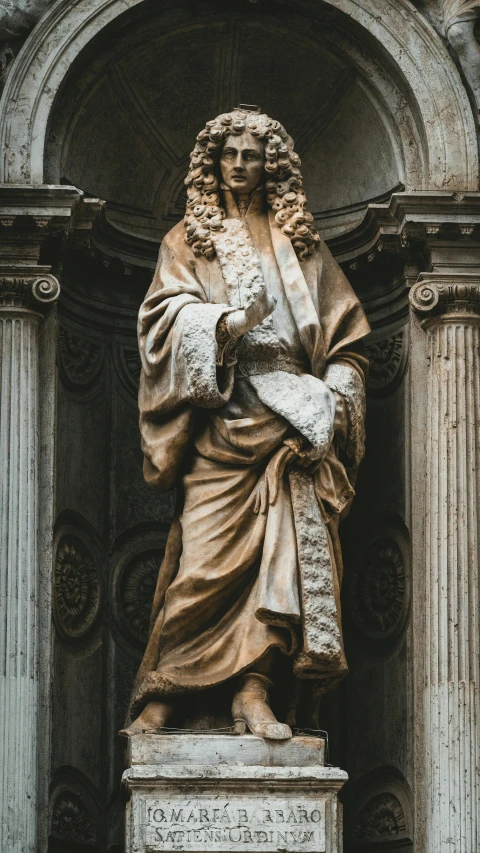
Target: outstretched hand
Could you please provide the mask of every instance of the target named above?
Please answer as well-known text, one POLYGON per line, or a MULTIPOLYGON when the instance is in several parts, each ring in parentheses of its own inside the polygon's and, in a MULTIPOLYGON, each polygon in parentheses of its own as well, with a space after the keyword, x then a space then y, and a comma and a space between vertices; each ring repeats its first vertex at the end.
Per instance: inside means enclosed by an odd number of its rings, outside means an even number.
POLYGON ((266 287, 262 287, 256 296, 246 307, 238 309, 227 316, 227 324, 230 332, 233 337, 238 337, 245 334, 259 324, 274 311, 276 304, 276 299, 268 292, 266 287))
POLYGON ((295 454, 295 459, 300 466, 312 473, 317 470, 323 460, 325 454, 324 450, 319 451, 312 447, 308 440, 300 436, 284 440, 284 444, 295 454))
POLYGON ((245 319, 250 329, 258 325, 274 311, 276 304, 276 300, 268 291, 266 287, 262 287, 254 300, 247 306, 243 309, 245 313, 245 319))

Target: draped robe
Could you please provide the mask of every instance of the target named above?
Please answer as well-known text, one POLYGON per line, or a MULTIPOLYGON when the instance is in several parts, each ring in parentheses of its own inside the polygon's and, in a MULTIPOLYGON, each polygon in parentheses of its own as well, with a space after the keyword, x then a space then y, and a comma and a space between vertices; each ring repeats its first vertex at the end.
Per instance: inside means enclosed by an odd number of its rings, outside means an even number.
POLYGON ((364 374, 367 364, 360 341, 370 330, 358 299, 324 243, 300 264, 290 241, 278 227, 260 189, 242 220, 232 195, 225 191, 226 227, 217 237, 215 259, 197 258, 186 242, 183 222, 174 227, 163 240, 155 275, 139 314, 138 331, 142 365, 139 404, 145 479, 160 491, 179 486, 180 508, 171 528, 155 594, 148 645, 131 695, 130 718, 135 717, 148 701, 216 685, 257 666, 272 648, 292 658, 294 673, 301 678, 315 678, 325 690, 337 683, 347 672, 341 633, 339 596, 342 566, 338 535, 338 519, 349 510, 364 442, 364 374), (220 317, 245 301, 247 284, 261 276, 277 301, 275 312, 233 348, 218 344, 215 331, 220 317), (331 418, 326 414, 320 378, 345 402, 348 428, 340 435, 332 435, 331 418), (285 441, 296 436, 317 449, 322 461, 313 475, 300 467, 285 441))

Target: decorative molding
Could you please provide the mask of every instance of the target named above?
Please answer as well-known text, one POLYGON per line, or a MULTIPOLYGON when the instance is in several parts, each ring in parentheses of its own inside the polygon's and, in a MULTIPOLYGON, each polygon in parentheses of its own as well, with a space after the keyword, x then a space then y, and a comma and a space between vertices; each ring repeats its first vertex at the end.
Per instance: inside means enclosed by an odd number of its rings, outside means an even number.
POLYGON ((16 313, 27 310, 44 311, 57 300, 60 294, 60 284, 53 274, 46 273, 39 275, 35 272, 24 274, 22 269, 19 275, 5 275, 0 270, 0 311, 12 311, 16 313))
POLYGON ((398 798, 391 791, 374 795, 362 809, 356 820, 353 832, 354 842, 371 842, 388 841, 405 838, 407 830, 406 820, 403 808, 398 798))
POLYGON ((69 642, 81 639, 92 629, 100 611, 101 603, 101 586, 98 569, 86 545, 77 537, 71 534, 65 534, 60 540, 57 547, 54 569, 54 617, 56 626, 61 636, 69 642))
MULTIPOLYGON (((373 0, 366 4, 353 0, 341 0, 345 19, 381 48, 394 77, 404 79, 417 119, 419 135, 423 143, 423 169, 412 189, 432 189, 453 185, 472 189, 478 186, 478 158, 475 123, 468 97, 457 69, 449 59, 447 48, 435 32, 407 0, 400 0, 386 4, 373 0), (420 59, 436 70, 434 75, 417 74, 420 59), (436 117, 449 114, 449 122, 439 122, 436 117), (410 36, 406 42, 403 34, 407 30, 410 36)), ((76 4, 55 3, 42 18, 13 64, 5 87, 0 127, 3 183, 42 184, 44 179, 44 155, 47 130, 56 96, 64 83, 66 71, 92 40, 107 26, 140 4, 140 0, 77 0, 76 4), (16 149, 14 143, 18 139, 25 140, 21 152, 16 149)), ((338 0, 326 0, 325 7, 338 8, 338 0)))
POLYGON ((350 598, 352 619, 358 630, 369 640, 384 641, 396 638, 404 626, 408 607, 408 583, 403 550, 391 531, 375 537, 367 547, 354 566, 350 584, 350 598))
POLYGON ((328 245, 339 263, 357 263, 359 256, 367 256, 375 249, 379 257, 387 253, 391 253, 403 256, 413 241, 418 248, 444 237, 457 242, 462 246, 464 240, 471 240, 480 224, 480 192, 394 192, 388 202, 381 204, 371 203, 363 220, 357 227, 328 241, 328 245))
POLYGON ((448 315, 455 314, 469 317, 480 316, 480 276, 463 274, 459 275, 440 276, 432 274, 422 274, 420 279, 411 289, 409 295, 410 304, 413 310, 421 314, 440 315, 444 314, 448 315))
POLYGON ((402 330, 387 338, 369 343, 365 346, 369 360, 368 393, 374 396, 385 396, 397 388, 403 377, 407 361, 406 333, 402 330))
POLYGON ((53 185, 25 186, 26 185, 0 185, 0 239, 2 246, 3 269, 5 264, 16 264, 11 274, 21 276, 24 271, 30 276, 38 276, 41 271, 50 272, 49 268, 36 267, 39 256, 39 248, 47 237, 68 231, 74 222, 72 216, 85 218, 82 211, 88 205, 81 191, 74 187, 62 185, 57 186, 53 185), (25 263, 30 263, 30 267, 25 267, 25 263))
POLYGON ((71 791, 65 790, 59 793, 53 805, 51 823, 51 833, 55 838, 87 844, 96 844, 95 824, 87 808, 77 794, 71 791))
POLYGON ((70 384, 83 387, 91 383, 99 373, 103 362, 104 350, 102 346, 62 326, 59 335, 59 361, 62 372, 70 384))

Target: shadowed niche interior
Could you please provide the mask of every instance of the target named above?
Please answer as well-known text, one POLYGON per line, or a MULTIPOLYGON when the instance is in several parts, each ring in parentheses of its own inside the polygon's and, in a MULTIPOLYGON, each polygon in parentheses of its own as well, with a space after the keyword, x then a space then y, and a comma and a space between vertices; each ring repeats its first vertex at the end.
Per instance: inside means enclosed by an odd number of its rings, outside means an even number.
POLYGON ((397 85, 369 51, 363 36, 361 51, 342 17, 317 5, 315 19, 304 3, 287 10, 283 3, 233 4, 215 2, 192 4, 182 3, 142 4, 142 15, 131 13, 102 33, 72 69, 52 113, 47 149, 47 181, 68 183, 108 202, 95 235, 99 246, 130 260, 143 258, 143 265, 151 265, 159 241, 184 213, 186 196, 184 182, 191 148, 206 119, 234 107, 239 102, 260 104, 263 110, 284 124, 300 154, 309 207, 324 238, 329 238, 350 230, 362 220, 368 202, 385 199, 405 181, 400 124, 409 125, 405 98, 405 117, 399 119, 395 98, 385 99, 397 85))

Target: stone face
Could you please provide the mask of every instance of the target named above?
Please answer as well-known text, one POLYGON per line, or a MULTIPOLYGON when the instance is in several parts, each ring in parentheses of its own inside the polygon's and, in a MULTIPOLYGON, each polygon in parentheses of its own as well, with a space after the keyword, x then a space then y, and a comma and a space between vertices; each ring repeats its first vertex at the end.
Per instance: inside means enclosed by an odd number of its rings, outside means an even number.
POLYGON ((293 853, 341 853, 341 818, 336 795, 348 777, 343 771, 323 765, 323 740, 309 737, 294 738, 289 744, 267 744, 255 736, 153 735, 132 737, 129 742, 130 766, 122 778, 130 797, 127 808, 126 853, 143 853, 177 849, 189 851, 234 851, 253 850, 266 853, 280 849, 293 853))

